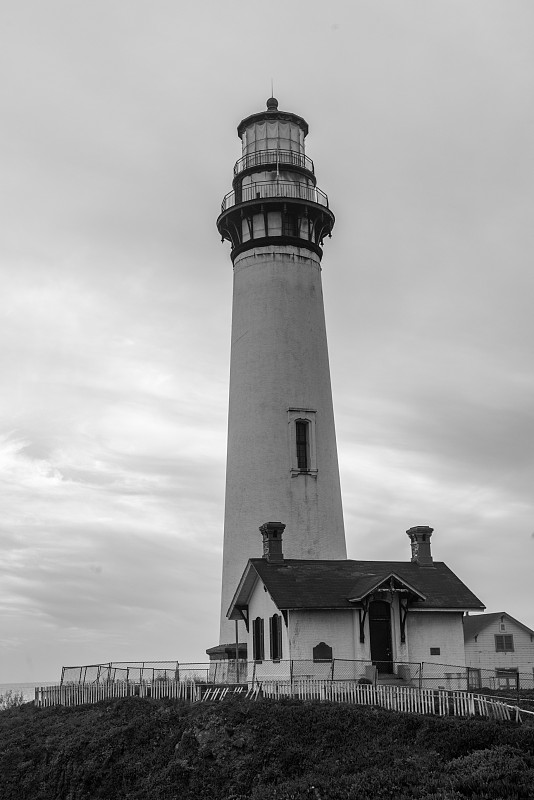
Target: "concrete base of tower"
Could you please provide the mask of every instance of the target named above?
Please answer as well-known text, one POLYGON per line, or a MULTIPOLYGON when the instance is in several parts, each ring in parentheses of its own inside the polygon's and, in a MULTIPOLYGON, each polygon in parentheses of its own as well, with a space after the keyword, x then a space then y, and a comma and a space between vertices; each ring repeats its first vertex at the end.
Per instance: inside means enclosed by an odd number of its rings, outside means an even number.
POLYGON ((212 684, 224 684, 247 683, 247 642, 234 642, 219 645, 205 650, 210 660, 208 678, 208 682, 212 684))

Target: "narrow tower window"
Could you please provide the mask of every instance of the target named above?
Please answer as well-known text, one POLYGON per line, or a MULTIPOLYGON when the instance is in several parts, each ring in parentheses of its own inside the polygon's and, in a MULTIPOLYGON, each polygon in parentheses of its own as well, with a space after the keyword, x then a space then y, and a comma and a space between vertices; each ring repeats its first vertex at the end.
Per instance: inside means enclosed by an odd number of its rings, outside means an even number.
POLYGON ((282 657, 282 632, 281 619, 280 615, 275 614, 269 619, 270 635, 270 656, 273 661, 280 660, 282 657))
POLYGON ((315 428, 316 424, 316 410, 307 408, 289 408, 288 413, 288 422, 290 467, 292 476, 305 475, 310 475, 314 477, 317 475, 317 462, 315 428))
POLYGON ((304 472, 309 470, 309 425, 307 421, 297 420, 295 424, 296 430, 296 452, 298 469, 304 472))

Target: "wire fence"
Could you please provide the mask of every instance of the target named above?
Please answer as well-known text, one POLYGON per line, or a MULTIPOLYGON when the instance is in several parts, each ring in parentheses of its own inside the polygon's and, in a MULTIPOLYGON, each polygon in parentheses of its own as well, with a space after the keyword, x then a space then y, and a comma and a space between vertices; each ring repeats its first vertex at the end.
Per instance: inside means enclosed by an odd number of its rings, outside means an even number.
POLYGON ((99 664, 63 667, 60 685, 73 684, 87 685, 94 684, 125 683, 141 684, 170 681, 177 682, 191 681, 208 684, 252 684, 265 680, 284 681, 306 680, 355 681, 364 684, 396 683, 421 689, 456 690, 472 691, 485 690, 534 690, 534 675, 532 667, 509 669, 489 669, 440 664, 432 662, 403 662, 385 663, 360 660, 337 659, 325 660, 271 660, 253 661, 229 659, 222 659, 204 663, 192 663, 173 661, 113 662, 99 664))

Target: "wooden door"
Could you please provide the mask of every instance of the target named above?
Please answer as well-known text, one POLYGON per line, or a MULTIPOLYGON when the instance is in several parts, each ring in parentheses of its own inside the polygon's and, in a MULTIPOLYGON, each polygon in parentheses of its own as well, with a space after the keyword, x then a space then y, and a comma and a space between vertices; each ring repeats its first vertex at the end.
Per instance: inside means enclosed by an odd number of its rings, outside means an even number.
POLYGON ((393 673, 393 668, 392 647, 391 624, 391 615, 390 604, 384 601, 372 601, 369 607, 370 644, 371 652, 371 659, 373 663, 377 668, 379 673, 393 673))

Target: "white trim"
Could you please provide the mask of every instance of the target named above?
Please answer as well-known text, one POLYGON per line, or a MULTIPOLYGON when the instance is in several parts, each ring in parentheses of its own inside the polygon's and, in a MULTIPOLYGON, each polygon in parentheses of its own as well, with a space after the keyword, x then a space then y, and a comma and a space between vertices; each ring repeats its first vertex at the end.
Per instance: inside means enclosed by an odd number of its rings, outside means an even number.
POLYGON ((429 607, 424 608, 418 607, 409 607, 409 612, 435 612, 433 613, 446 612, 465 613, 466 611, 472 609, 458 608, 453 608, 447 607, 443 608, 429 607))

